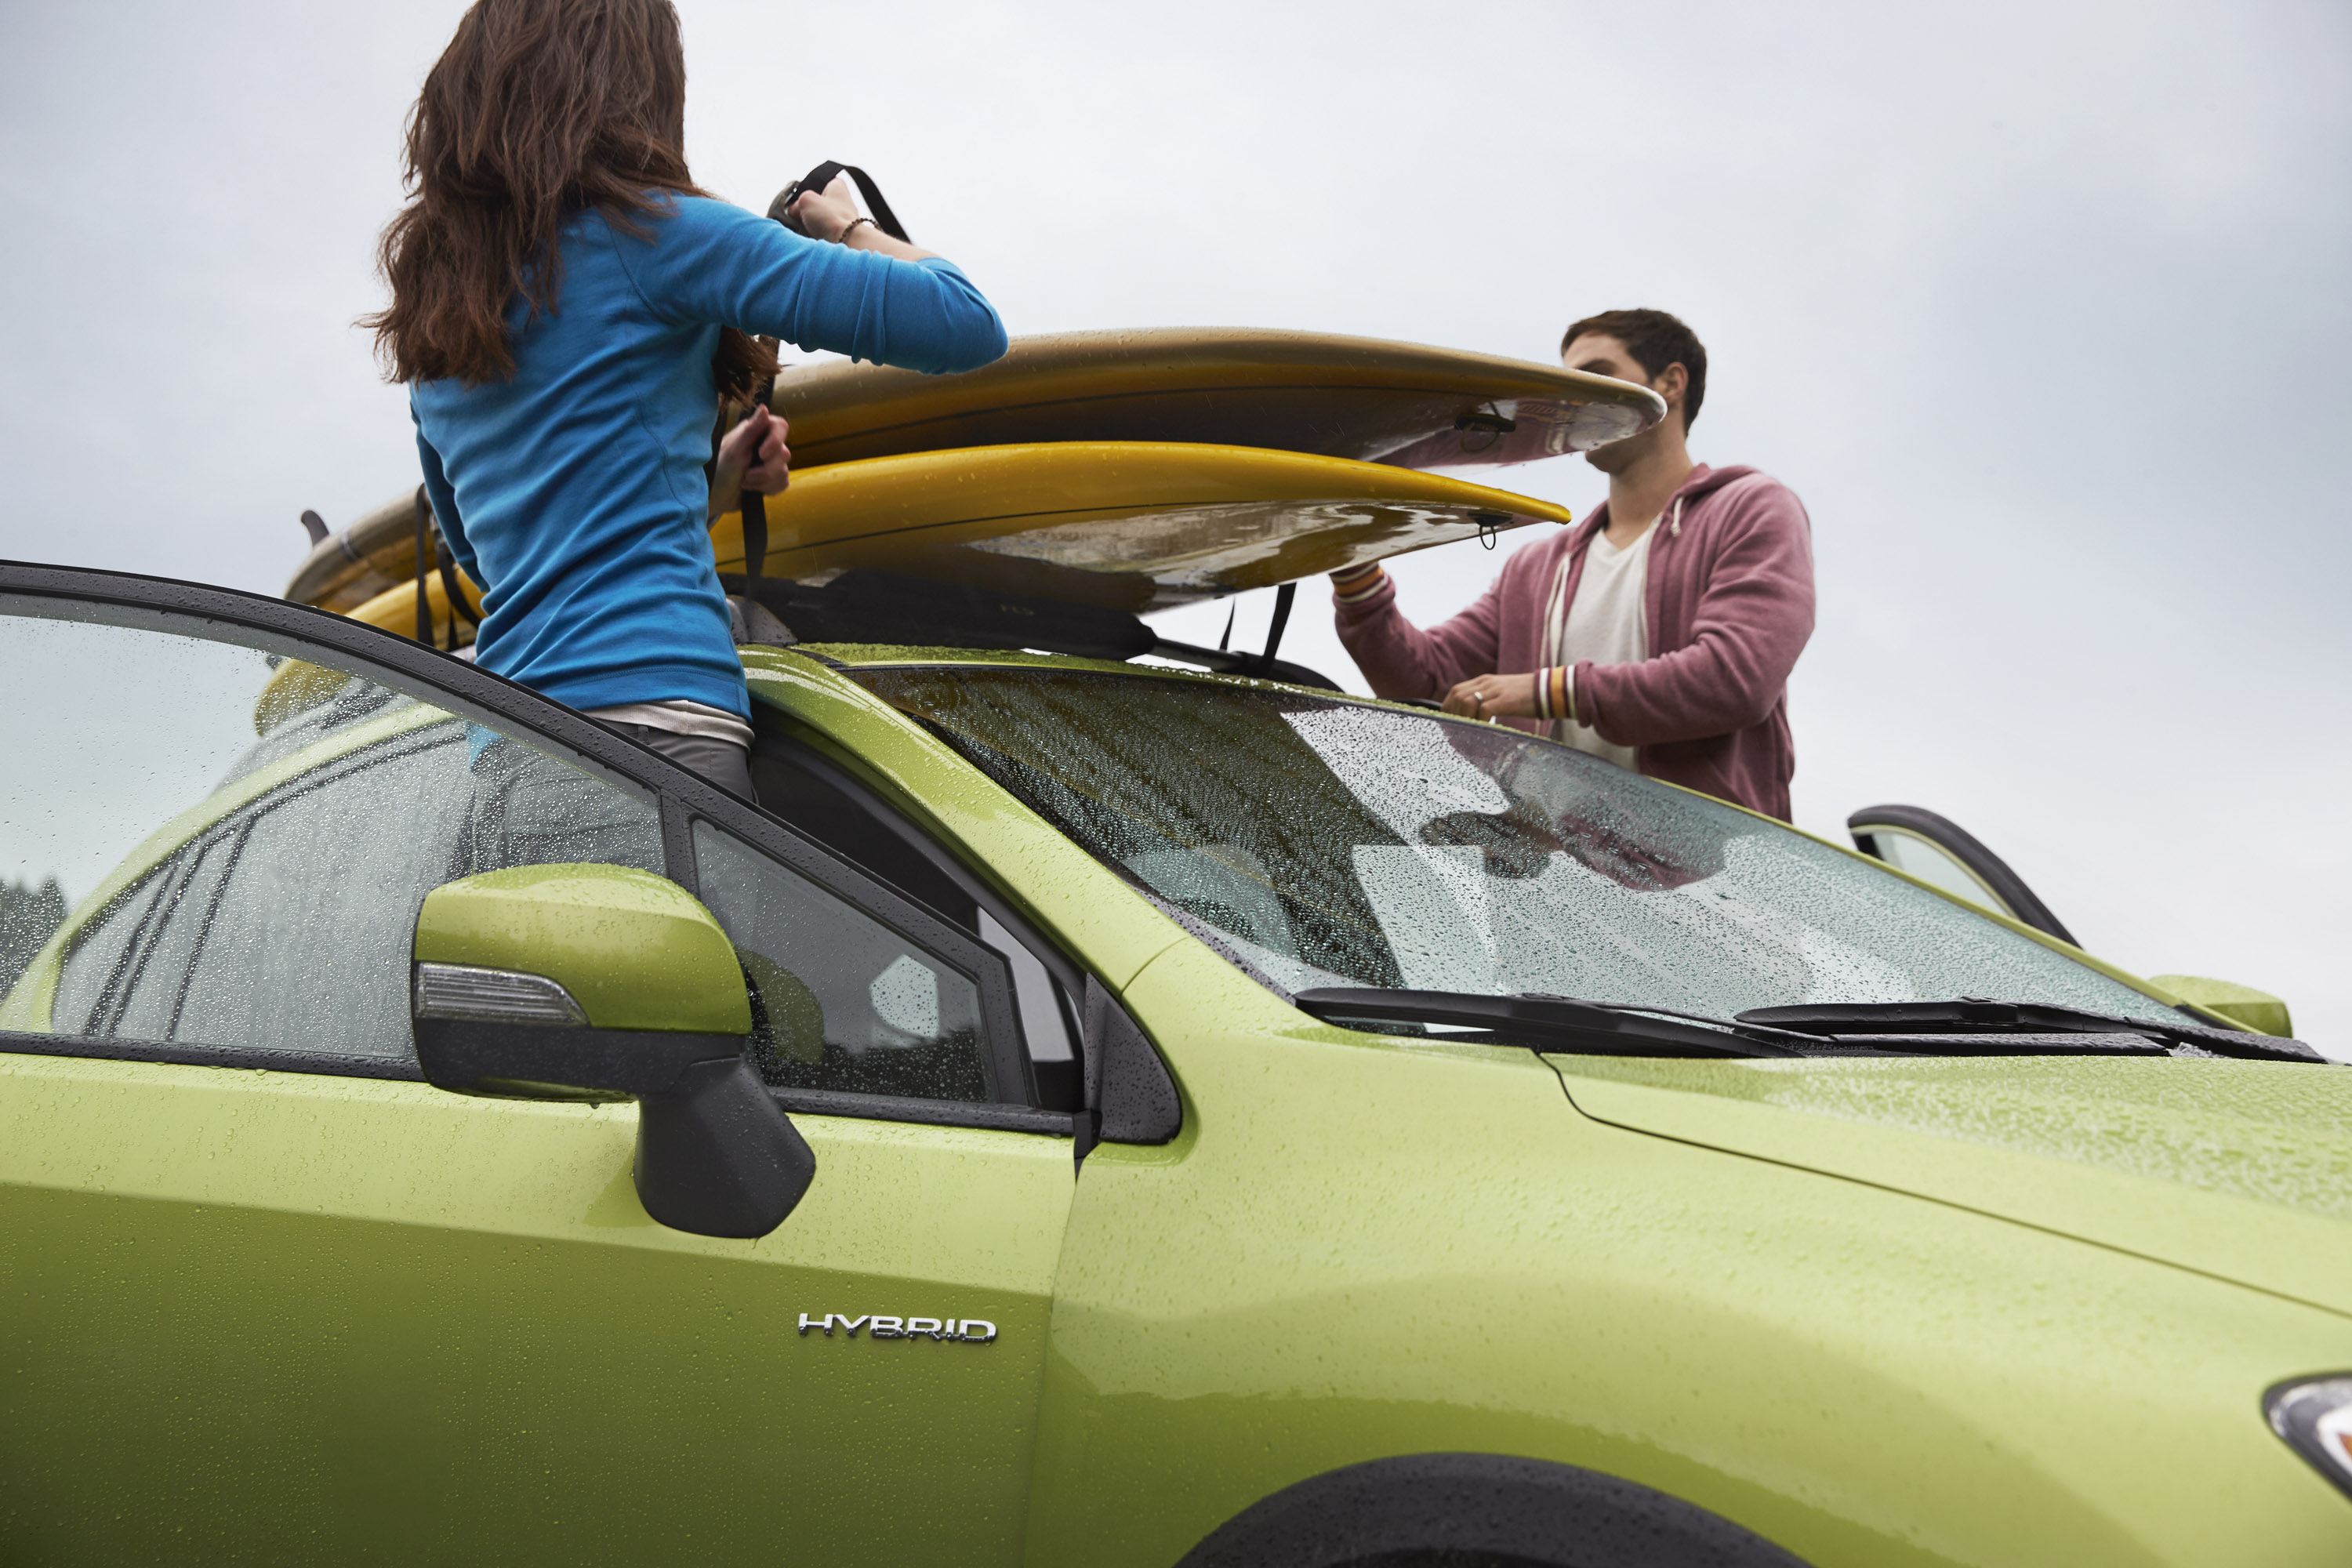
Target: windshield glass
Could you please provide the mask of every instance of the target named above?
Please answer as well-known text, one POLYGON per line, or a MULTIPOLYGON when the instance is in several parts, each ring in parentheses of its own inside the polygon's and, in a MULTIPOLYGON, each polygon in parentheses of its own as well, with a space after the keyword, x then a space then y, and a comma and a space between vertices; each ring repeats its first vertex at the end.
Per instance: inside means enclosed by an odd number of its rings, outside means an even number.
POLYGON ((934 729, 983 771, 1091 852, 1196 921, 1226 953, 1283 991, 1351 984, 1501 994, 1531 992, 1727 1016, 1755 1006, 1992 997, 2155 1018, 2173 1016, 2159 1003, 1942 898, 1798 834, 1520 731, 1298 693, 1036 667, 962 667, 861 670, 865 685, 934 729))

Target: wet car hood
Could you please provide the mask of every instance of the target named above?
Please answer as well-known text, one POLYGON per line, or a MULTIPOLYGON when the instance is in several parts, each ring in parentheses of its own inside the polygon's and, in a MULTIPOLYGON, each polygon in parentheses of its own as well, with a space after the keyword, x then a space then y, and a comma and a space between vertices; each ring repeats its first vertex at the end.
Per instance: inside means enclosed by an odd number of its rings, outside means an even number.
POLYGON ((1730 1062, 1552 1056, 1573 1105, 1595 1121, 1864 1182, 2045 1227, 2352 1313, 2352 1068, 2244 1061, 2125 1058, 1854 1058, 1730 1062))

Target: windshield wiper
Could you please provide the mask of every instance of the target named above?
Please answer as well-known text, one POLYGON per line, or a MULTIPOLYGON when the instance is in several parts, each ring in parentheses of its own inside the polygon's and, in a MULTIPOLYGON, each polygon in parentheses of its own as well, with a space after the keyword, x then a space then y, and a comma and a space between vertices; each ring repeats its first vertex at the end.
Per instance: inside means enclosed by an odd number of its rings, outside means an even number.
POLYGON ((1505 1044, 1584 1054, 1660 1057, 1786 1058, 1802 1054, 1801 1047, 1824 1044, 1803 1034, 1691 1015, 1659 1016, 1658 1011, 1537 994, 1502 994, 1376 988, 1325 987, 1296 992, 1293 1004, 1312 1016, 1345 1026, 1349 1021, 1433 1025, 1484 1031, 1484 1036, 1444 1035, 1432 1037, 1454 1042, 1505 1044))
POLYGON ((1978 1054, 2028 1049, 2027 1039, 2049 1040, 2052 1051, 2121 1050, 2127 1054, 2159 1054, 2175 1046, 2217 1056, 2320 1063, 2326 1059, 2301 1041, 2217 1028, 2196 1024, 2101 1015, 2053 1005, 1962 998, 1947 1001, 1869 1004, 1823 1004, 1748 1009, 1736 1016, 1738 1023, 1801 1033, 1851 1046, 1927 1054, 1978 1054), (2126 1036, 2147 1042, 2145 1048, 2123 1043, 2126 1036), (2094 1040, 2116 1042, 2110 1045, 2089 1045, 2094 1040))
POLYGON ((1325 987, 1298 992, 1292 1000, 1304 1011, 1335 1024, 1416 1024, 1477 1032, 1430 1037, 1456 1043, 1508 1045, 1580 1054, 1694 1058, 1807 1058, 1874 1056, 2169 1055, 2172 1047, 2300 1062, 2322 1059, 2299 1042, 2168 1023, 2116 1017, 2043 1005, 1980 1002, 1828 1005, 1747 1010, 1731 1019, 1637 1005, 1611 1004, 1538 994, 1495 994, 1376 988, 1325 987))

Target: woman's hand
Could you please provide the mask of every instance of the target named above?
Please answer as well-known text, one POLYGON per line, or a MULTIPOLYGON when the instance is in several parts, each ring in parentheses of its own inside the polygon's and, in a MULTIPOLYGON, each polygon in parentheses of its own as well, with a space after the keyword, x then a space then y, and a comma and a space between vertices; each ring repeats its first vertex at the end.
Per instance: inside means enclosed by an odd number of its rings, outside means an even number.
POLYGON ((1459 683, 1451 689, 1441 704, 1444 711, 1484 720, 1507 716, 1534 716, 1536 712, 1536 672, 1505 675, 1489 673, 1459 683))
POLYGON ((870 220, 862 222, 848 174, 837 174, 822 192, 803 191, 787 210, 794 226, 807 237, 845 244, 852 248, 872 250, 903 260, 922 260, 936 255, 889 236, 870 220))
POLYGON ((801 233, 814 239, 839 242, 849 226, 860 216, 847 174, 837 174, 823 191, 804 190, 794 201, 787 211, 801 233))
POLYGON ((722 439, 711 478, 709 516, 712 518, 738 510, 744 489, 770 495, 788 489, 791 454, 784 439, 789 424, 761 405, 726 433, 722 439))

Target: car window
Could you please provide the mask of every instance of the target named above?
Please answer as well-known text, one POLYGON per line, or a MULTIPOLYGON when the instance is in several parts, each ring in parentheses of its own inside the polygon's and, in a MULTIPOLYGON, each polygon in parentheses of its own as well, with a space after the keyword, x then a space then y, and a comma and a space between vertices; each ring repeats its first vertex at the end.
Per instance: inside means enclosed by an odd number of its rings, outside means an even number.
POLYGON ((752 771, 761 807, 955 927, 972 934, 1004 961, 1040 1108, 1067 1111, 1080 1107, 1080 1089, 1071 999, 1024 938, 980 906, 972 892, 941 868, 940 861, 913 847, 886 807, 843 786, 826 766, 790 742, 772 735, 761 737, 752 750, 752 771))
POLYGON ((1873 828, 1871 848, 1879 858, 1900 869, 1955 897, 2003 914, 2012 913, 1948 852, 1915 834, 1884 826, 1873 828))
POLYGON ((257 809, 207 857, 225 862, 215 889, 201 899, 184 898, 174 924, 186 927, 185 946, 147 967, 158 973, 131 993, 176 988, 177 1002, 165 1012, 161 997, 140 1037, 242 1043, 267 1049, 317 1049, 323 1036, 336 1049, 404 1054, 410 1033, 402 960, 413 941, 416 910, 430 889, 468 870, 456 852, 464 816, 449 796, 463 776, 463 731, 445 723, 407 741, 373 746, 257 809))
POLYGON ((970 1102, 1004 1099, 989 1047, 978 984, 956 966, 730 834, 699 821, 694 827, 694 850, 702 898, 734 942, 755 995, 755 1026, 750 1058, 772 1086, 970 1102))
POLYGON ((1196 922, 1227 955, 1284 991, 1349 984, 1487 994, 1542 993, 1723 1016, 1764 1005, 1990 996, 2155 1018, 2163 1005, 2033 941, 1801 834, 1518 731, 1262 688, 1031 666, 871 668, 859 680, 943 736, 974 763, 1099 858, 1196 922))
POLYGON ((12 743, 0 748, 0 883, 59 889, 31 921, 12 897, 11 951, 24 956, 0 1003, 0 1027, 106 1040, 330 1056, 396 1068, 413 1062, 406 989, 415 913, 430 889, 473 871, 551 861, 598 861, 663 869, 657 811, 650 794, 463 718, 301 646, 144 611, 110 612, 51 601, 0 598, 0 666, 12 673, 5 711, 12 743))
POLYGON ((31 962, 49 935, 62 923, 68 910, 63 890, 53 875, 37 882, 17 882, 0 878, 0 995, 5 995, 31 962))

